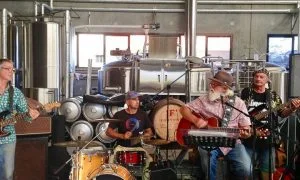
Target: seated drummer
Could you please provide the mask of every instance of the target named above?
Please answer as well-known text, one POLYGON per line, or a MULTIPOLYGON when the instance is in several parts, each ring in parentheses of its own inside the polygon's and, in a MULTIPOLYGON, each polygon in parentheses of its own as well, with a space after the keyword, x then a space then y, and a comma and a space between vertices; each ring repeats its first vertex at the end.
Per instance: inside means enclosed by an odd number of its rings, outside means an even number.
POLYGON ((139 107, 140 105, 139 96, 140 96, 137 92, 133 91, 129 91, 126 95, 125 100, 126 108, 116 113, 113 118, 116 119, 121 120, 121 122, 111 122, 106 132, 106 134, 110 137, 117 139, 117 144, 122 146, 129 147, 136 146, 137 144, 137 140, 139 140, 139 138, 134 138, 140 136, 142 133, 143 137, 148 137, 150 138, 153 134, 151 128, 151 123, 148 116, 146 112, 142 111, 139 107), (119 131, 115 131, 116 127, 119 131))

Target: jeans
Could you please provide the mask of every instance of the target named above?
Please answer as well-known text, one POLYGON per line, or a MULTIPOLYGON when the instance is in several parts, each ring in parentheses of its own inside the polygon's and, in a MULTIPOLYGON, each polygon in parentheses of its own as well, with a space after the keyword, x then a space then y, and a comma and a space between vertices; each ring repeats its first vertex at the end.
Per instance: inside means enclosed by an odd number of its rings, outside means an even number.
MULTIPOLYGON (((254 155, 254 161, 258 163, 260 171, 269 173, 269 156, 270 151, 269 148, 257 147, 256 145, 256 149, 255 154, 252 153, 254 153, 252 146, 251 148, 247 146, 246 145, 246 149, 250 156, 251 158, 254 155)), ((271 162, 271 170, 270 172, 274 172, 275 168, 275 149, 276 148, 272 147, 271 162)))
MULTIPOLYGON (((245 179, 251 175, 251 160, 243 144, 236 144, 234 148, 225 156, 228 161, 230 164, 230 170, 232 175, 234 175, 234 179, 245 179)), ((215 180, 216 178, 216 173, 217 169, 218 158, 224 156, 222 152, 218 147, 210 152, 210 170, 209 168, 210 176, 210 180, 215 180)), ((201 149, 203 148, 198 148, 199 150, 201 161, 202 170, 207 174, 208 155, 206 150, 201 149)))
POLYGON ((14 167, 15 163, 15 154, 16 142, 8 144, 0 144, 0 179, 3 180, 13 180, 14 167))

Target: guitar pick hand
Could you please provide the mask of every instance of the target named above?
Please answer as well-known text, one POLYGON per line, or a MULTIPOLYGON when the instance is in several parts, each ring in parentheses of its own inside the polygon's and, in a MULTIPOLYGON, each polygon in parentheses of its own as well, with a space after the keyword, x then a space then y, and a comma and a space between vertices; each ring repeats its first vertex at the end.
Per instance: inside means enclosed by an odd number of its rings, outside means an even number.
POLYGON ((203 128, 207 127, 208 123, 209 122, 202 119, 203 118, 198 118, 195 123, 194 123, 197 128, 203 128))
POLYGON ((250 137, 251 135, 251 131, 252 130, 243 128, 241 129, 240 130, 240 138, 241 138, 245 139, 250 137))
POLYGON ((40 115, 39 111, 35 109, 29 108, 29 113, 30 117, 34 120, 35 119, 40 115))

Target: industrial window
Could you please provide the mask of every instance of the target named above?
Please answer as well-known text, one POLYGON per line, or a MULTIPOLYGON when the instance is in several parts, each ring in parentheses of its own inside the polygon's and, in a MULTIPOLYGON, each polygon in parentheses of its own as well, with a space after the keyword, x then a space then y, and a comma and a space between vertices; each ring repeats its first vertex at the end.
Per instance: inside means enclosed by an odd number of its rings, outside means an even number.
POLYGON ((88 59, 92 59, 92 66, 95 67, 101 67, 103 63, 103 48, 103 35, 101 34, 78 34, 78 66, 81 67, 88 67, 88 59))
MULTIPOLYGON (((225 59, 227 60, 231 58, 231 36, 208 36, 198 35, 200 36, 196 36, 196 56, 201 58, 202 57, 208 57, 205 59, 215 58, 219 57, 221 59, 225 59)), ((181 35, 181 42, 183 42, 181 47, 182 57, 185 57, 185 45, 184 47, 185 37, 181 35)))
POLYGON ((289 69, 289 58, 290 54, 295 53, 297 53, 298 40, 298 36, 292 35, 268 35, 267 56, 267 61, 281 66, 287 69, 289 69))

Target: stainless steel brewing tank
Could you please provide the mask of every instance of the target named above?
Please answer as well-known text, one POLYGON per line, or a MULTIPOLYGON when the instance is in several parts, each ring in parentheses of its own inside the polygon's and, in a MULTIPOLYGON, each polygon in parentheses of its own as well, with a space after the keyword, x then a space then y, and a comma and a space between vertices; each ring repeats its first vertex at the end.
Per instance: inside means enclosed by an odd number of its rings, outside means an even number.
POLYGON ((101 81, 103 83, 99 83, 99 90, 104 94, 121 93, 125 93, 129 91, 130 90, 135 90, 136 76, 136 62, 134 61, 125 61, 121 60, 123 61, 118 61, 114 62, 104 65, 103 70, 98 73, 99 82, 101 81))
POLYGON ((139 63, 139 72, 138 87, 138 91, 144 93, 157 93, 165 88, 164 92, 165 94, 167 91, 166 86, 171 84, 170 89, 170 93, 175 94, 181 95, 185 94, 185 81, 186 59, 162 59, 164 58, 159 59, 150 58, 148 59, 141 59, 139 63))
POLYGON ((200 94, 204 94, 208 92, 209 88, 209 78, 213 76, 212 73, 211 66, 208 64, 199 64, 191 63, 190 66, 190 92, 191 96, 199 96, 200 94))
POLYGON ((285 68, 275 64, 270 63, 266 63, 266 64, 265 68, 269 71, 270 75, 271 90, 274 91, 278 92, 277 93, 281 98, 283 102, 285 102, 287 101, 288 85, 288 73, 285 69, 285 68))
POLYGON ((25 70, 24 74, 25 78, 25 88, 59 88, 59 77, 60 73, 59 69, 60 59, 60 24, 53 22, 35 22, 30 24, 27 24, 24 30, 25 41, 25 70))

